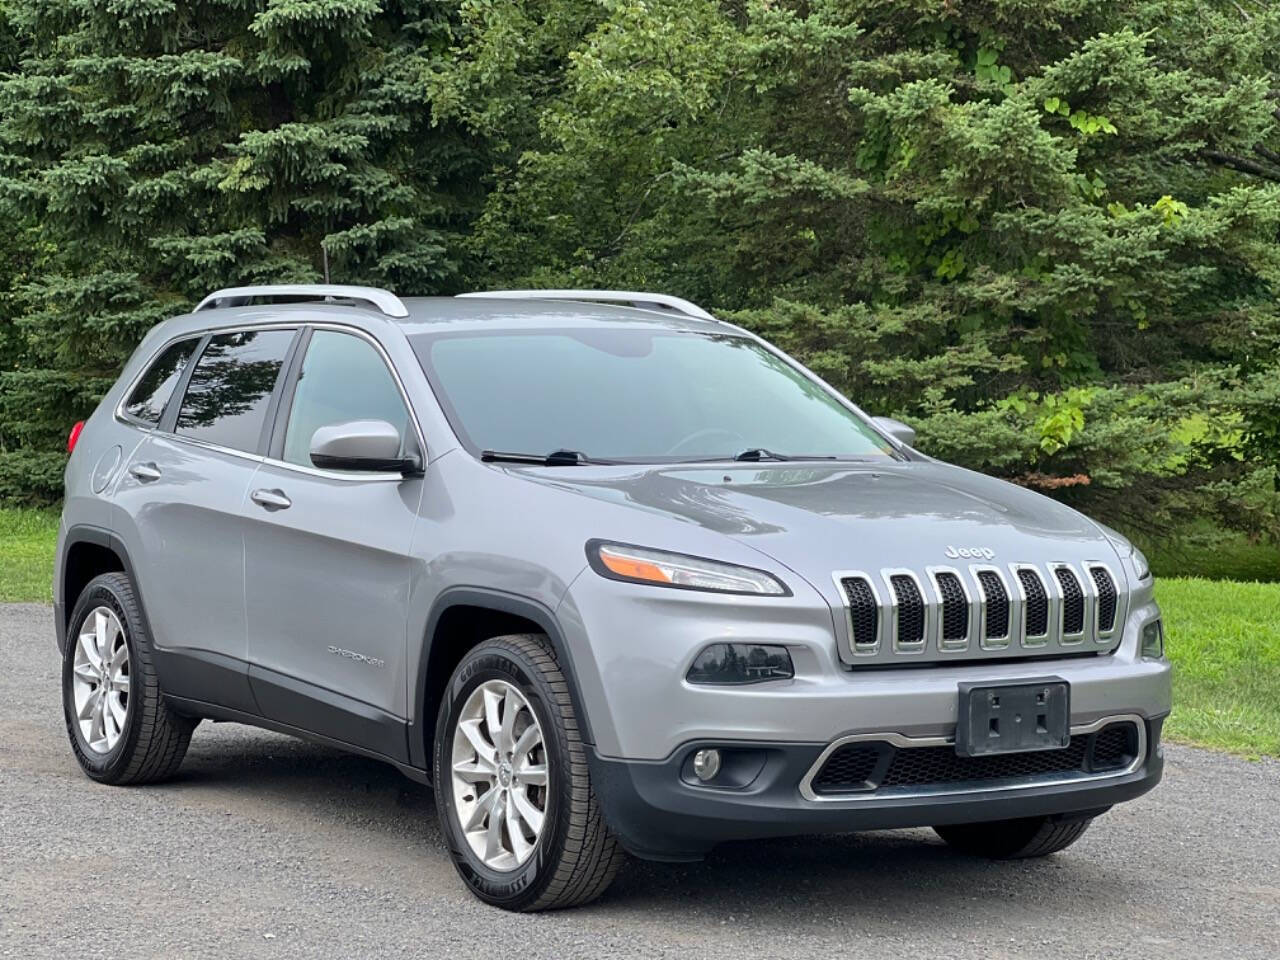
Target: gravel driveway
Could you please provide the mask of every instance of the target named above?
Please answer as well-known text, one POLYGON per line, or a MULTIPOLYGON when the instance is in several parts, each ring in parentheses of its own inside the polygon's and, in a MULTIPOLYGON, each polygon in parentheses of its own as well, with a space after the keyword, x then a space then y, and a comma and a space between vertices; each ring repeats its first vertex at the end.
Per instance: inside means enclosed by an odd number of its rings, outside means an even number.
POLYGON ((431 792, 384 765, 242 726, 206 723, 197 730, 179 780, 159 787, 113 788, 96 785, 78 772, 65 738, 58 691, 59 668, 48 607, 17 605, 0 607, 0 957, 455 957, 461 958, 680 957, 905 957, 1280 957, 1280 762, 1255 763, 1190 748, 1169 747, 1165 782, 1153 793, 1105 816, 1070 850, 1043 861, 995 865, 950 854, 928 830, 732 845, 696 865, 627 864, 607 896, 587 909, 519 917, 482 906, 464 891, 442 849, 431 792))

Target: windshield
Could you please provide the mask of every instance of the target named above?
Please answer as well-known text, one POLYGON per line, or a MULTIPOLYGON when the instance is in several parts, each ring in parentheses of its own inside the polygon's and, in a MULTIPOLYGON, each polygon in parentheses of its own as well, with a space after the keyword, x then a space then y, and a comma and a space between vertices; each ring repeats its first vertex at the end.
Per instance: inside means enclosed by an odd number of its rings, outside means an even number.
POLYGON ((541 456, 569 450, 590 459, 647 462, 726 459, 776 459, 815 457, 853 458, 894 456, 889 445, 828 391, 777 356, 746 337, 629 328, 571 329, 522 332, 426 334, 410 340, 455 429, 473 452, 496 451, 541 456))

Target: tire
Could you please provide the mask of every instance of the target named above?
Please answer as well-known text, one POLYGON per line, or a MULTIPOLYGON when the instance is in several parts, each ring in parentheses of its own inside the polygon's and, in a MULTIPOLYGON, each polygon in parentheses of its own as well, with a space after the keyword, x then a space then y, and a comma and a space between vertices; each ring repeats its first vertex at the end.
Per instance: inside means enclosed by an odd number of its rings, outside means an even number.
POLYGON ((1092 818, 1057 819, 1049 817, 1033 818, 958 825, 934 826, 934 830, 949 846, 965 854, 993 859, 1019 859, 1041 857, 1063 850, 1078 840, 1092 822, 1092 818))
POLYGON ((568 686, 549 642, 540 634, 502 636, 482 642, 465 656, 451 677, 439 710, 433 753, 433 782, 442 831, 457 871, 470 890, 482 901, 507 910, 529 912, 582 905, 600 896, 612 881, 624 854, 605 823, 591 787, 587 760, 568 686), (501 822, 491 848, 492 812, 476 823, 489 798, 494 798, 501 822), (489 736, 489 716, 500 716, 505 730, 511 716, 509 736, 489 736), (540 828, 530 841, 531 820, 521 812, 531 805, 542 812, 540 828), (527 737, 541 737, 541 746, 520 750, 527 737), (491 715, 488 711, 491 697, 505 697, 491 715), (496 764, 483 760, 474 735, 488 756, 497 756, 496 764), (461 762, 470 781, 455 773, 455 763, 461 762), (502 756, 508 757, 506 782, 502 780, 502 756), (463 816, 474 825, 470 833, 464 830, 463 816), (539 768, 545 788, 536 784, 539 768), (515 751, 503 753, 504 742, 515 751), (534 719, 540 729, 531 734, 534 719), (484 857, 494 849, 490 864, 484 857), (476 719, 477 701, 483 710, 476 719))
POLYGON ((153 664, 153 647, 133 585, 126 574, 117 572, 100 575, 88 584, 77 599, 70 618, 62 674, 63 704, 68 736, 80 767, 90 778, 103 783, 119 785, 154 783, 171 777, 181 764, 197 721, 177 715, 165 704, 153 664), (120 640, 111 640, 121 676, 127 675, 127 691, 122 689, 124 682, 98 675, 98 687, 123 694, 115 702, 118 712, 103 704, 101 728, 95 727, 92 715, 93 693, 86 693, 85 678, 94 673, 93 641, 82 638, 82 634, 98 634, 94 627, 100 621, 108 625, 101 636, 114 636, 118 624, 120 640), (83 718, 76 699, 89 709, 90 716, 83 718), (84 731, 82 719, 90 724, 89 735, 84 731))

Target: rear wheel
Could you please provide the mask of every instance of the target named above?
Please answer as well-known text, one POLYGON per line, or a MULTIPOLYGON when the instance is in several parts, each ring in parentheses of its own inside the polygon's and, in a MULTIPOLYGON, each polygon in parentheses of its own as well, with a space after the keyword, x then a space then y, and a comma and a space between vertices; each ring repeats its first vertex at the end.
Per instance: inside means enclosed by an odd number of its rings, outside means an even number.
POLYGON ((75 604, 69 624, 62 674, 64 714, 72 748, 83 771, 97 781, 113 784, 136 784, 154 782, 170 777, 181 764, 197 721, 177 715, 165 704, 153 666, 151 642, 132 583, 125 573, 99 575, 86 586, 75 604))
POLYGON ((1091 823, 1093 818, 1059 819, 1048 817, 1031 818, 971 824, 937 826, 933 829, 948 845, 966 854, 995 859, 1015 859, 1041 857, 1063 850, 1079 839, 1091 823))
POLYGON ((436 729, 433 764, 435 794, 443 832, 459 875, 478 898, 504 909, 530 911, 576 906, 598 897, 611 883, 622 856, 602 817, 591 788, 585 752, 566 681, 545 636, 513 635, 488 640, 469 652, 456 669, 443 699, 436 729))

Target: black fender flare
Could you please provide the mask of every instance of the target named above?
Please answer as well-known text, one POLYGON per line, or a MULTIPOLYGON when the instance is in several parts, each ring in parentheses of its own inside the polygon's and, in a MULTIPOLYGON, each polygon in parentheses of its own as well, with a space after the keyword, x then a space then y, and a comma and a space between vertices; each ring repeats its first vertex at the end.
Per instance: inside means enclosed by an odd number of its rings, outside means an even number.
POLYGON ((561 669, 565 675, 583 740, 590 745, 594 744, 589 717, 586 712, 574 662, 562 628, 554 612, 541 602, 525 596, 478 586, 455 586, 442 591, 435 600, 429 613, 423 639, 423 646, 415 680, 412 716, 407 727, 410 763, 430 773, 431 761, 424 735, 426 729, 435 719, 424 716, 427 692, 428 670, 434 637, 441 617, 451 608, 462 606, 479 607, 521 617, 537 624, 551 642, 561 669))
MULTIPOLYGON (((125 572, 132 582, 139 604, 140 612, 150 636, 151 631, 141 587, 128 551, 122 539, 111 530, 91 524, 82 524, 69 526, 64 537, 61 553, 57 561, 57 567, 54 572, 59 586, 65 584, 67 573, 67 563, 73 545, 85 543, 107 549, 118 557, 125 572)), ((55 627, 59 652, 64 653, 68 626, 67 619, 77 599, 62 593, 61 602, 55 605, 55 627)))

